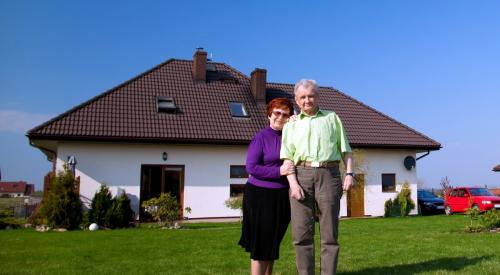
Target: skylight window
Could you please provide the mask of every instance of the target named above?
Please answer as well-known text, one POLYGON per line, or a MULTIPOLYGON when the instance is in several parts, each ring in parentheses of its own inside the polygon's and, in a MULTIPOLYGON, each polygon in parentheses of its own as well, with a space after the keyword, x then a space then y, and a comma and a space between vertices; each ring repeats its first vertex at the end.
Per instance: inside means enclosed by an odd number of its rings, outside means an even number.
POLYGON ((216 72, 216 67, 215 63, 207 63, 206 66, 206 70, 210 72, 216 72))
POLYGON ((161 96, 159 97, 157 97, 157 111, 160 113, 175 113, 176 111, 176 106, 173 97, 169 97, 161 96))
POLYGON ((231 102, 229 103, 230 107, 230 110, 233 117, 247 117, 249 116, 243 103, 241 102, 231 102))

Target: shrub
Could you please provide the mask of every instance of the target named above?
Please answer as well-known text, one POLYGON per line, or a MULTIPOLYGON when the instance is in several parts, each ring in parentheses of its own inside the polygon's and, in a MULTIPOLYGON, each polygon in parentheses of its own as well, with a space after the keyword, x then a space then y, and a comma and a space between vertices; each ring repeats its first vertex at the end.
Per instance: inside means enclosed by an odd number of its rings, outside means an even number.
POLYGON ((415 208, 415 202, 411 198, 411 189, 409 183, 405 181, 402 186, 401 191, 397 194, 396 198, 387 200, 384 205, 384 217, 392 217, 399 216, 404 217, 408 216, 410 211, 415 208))
POLYGON ((231 209, 236 210, 242 210, 243 204, 243 198, 240 196, 236 197, 234 197, 230 198, 225 201, 225 206, 231 209))
POLYGON ((0 229, 4 229, 8 227, 8 226, 13 227, 17 227, 19 224, 18 219, 14 218, 14 215, 12 210, 10 209, 0 209, 0 229))
POLYGON ((119 228, 128 227, 134 216, 134 212, 131 208, 130 201, 124 191, 121 196, 113 198, 111 206, 107 211, 105 217, 104 225, 109 228, 119 228))
POLYGON ((240 210, 240 221, 242 218, 243 200, 243 197, 241 196, 237 196, 239 197, 232 197, 228 199, 224 202, 225 206, 231 209, 236 210, 240 210))
POLYGON ((495 209, 491 209, 491 210, 485 212, 479 219, 481 225, 487 230, 493 229, 496 228, 500 228, 500 212, 495 209))
POLYGON ((51 184, 51 188, 47 195, 47 196, 43 203, 41 210, 41 214, 46 220, 49 226, 70 229, 78 228, 82 220, 82 204, 78 194, 75 190, 75 182, 73 174, 68 169, 66 165, 64 167, 64 171, 59 172, 52 180, 51 184))
POLYGON ((411 189, 409 183, 405 181, 402 186, 401 190, 398 194, 396 199, 398 204, 400 205, 400 215, 403 217, 408 216, 411 210, 415 208, 415 203, 411 198, 411 189))
POLYGON ((153 219, 158 222, 162 226, 171 226, 175 220, 179 217, 179 204, 175 196, 170 193, 161 193, 160 198, 153 198, 149 200, 142 203, 142 207, 144 208, 146 212, 150 213, 153 219))
POLYGON ((112 196, 108 188, 105 184, 102 184, 98 192, 96 192, 91 202, 91 208, 88 213, 88 223, 96 223, 101 226, 105 226, 105 221, 106 215, 108 211, 112 206, 113 202, 112 200, 112 196))
POLYGON ((470 223, 470 224, 466 226, 465 231, 468 232, 472 233, 475 232, 480 232, 484 230, 483 226, 479 224, 477 224, 477 220, 479 219, 480 211, 478 208, 474 207, 470 208, 464 213, 469 217, 470 223))

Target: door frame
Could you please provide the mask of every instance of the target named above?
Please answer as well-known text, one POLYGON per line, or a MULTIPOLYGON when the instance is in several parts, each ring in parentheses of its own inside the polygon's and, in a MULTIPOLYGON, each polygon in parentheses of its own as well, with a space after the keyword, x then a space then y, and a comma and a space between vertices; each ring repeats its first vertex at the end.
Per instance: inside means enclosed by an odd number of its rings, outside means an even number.
POLYGON ((179 188, 179 219, 184 219, 184 192, 185 170, 185 165, 177 164, 140 164, 140 176, 139 183, 140 181, 139 190, 139 213, 143 212, 142 205, 143 200, 142 185, 142 172, 143 168, 148 167, 156 167, 161 169, 161 181, 160 194, 164 191, 165 181, 165 177, 164 173, 165 169, 171 169, 174 171, 180 171, 179 188))

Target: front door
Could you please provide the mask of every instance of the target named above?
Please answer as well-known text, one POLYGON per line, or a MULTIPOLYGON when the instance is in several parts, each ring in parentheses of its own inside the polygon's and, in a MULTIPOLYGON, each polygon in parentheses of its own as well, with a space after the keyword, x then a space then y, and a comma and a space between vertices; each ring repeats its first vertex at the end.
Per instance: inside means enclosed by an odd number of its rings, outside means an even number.
MULTIPOLYGON (((184 173, 184 165, 141 165, 141 180, 140 203, 149 200, 149 199, 159 197, 161 193, 170 193, 176 198, 180 205, 179 214, 179 218, 183 218, 183 209, 184 173)), ((141 221, 147 220, 148 216, 144 214, 144 209, 140 206, 140 215, 141 221)))
POLYGON ((362 174, 357 174, 355 178, 355 184, 353 188, 347 193, 347 217, 362 217, 365 215, 364 212, 364 175, 362 174))

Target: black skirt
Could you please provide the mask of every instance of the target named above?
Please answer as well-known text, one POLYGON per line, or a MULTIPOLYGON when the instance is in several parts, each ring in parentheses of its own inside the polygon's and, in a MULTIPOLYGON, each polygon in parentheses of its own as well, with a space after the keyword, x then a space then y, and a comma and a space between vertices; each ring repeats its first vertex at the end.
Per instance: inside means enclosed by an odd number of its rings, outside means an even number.
POLYGON ((290 219, 290 210, 289 193, 287 188, 281 189, 273 189, 260 187, 247 183, 245 187, 243 202, 243 220, 241 237, 239 243, 250 255, 251 259, 255 260, 266 261, 275 260, 279 258, 279 252, 280 244, 286 232, 290 219))

